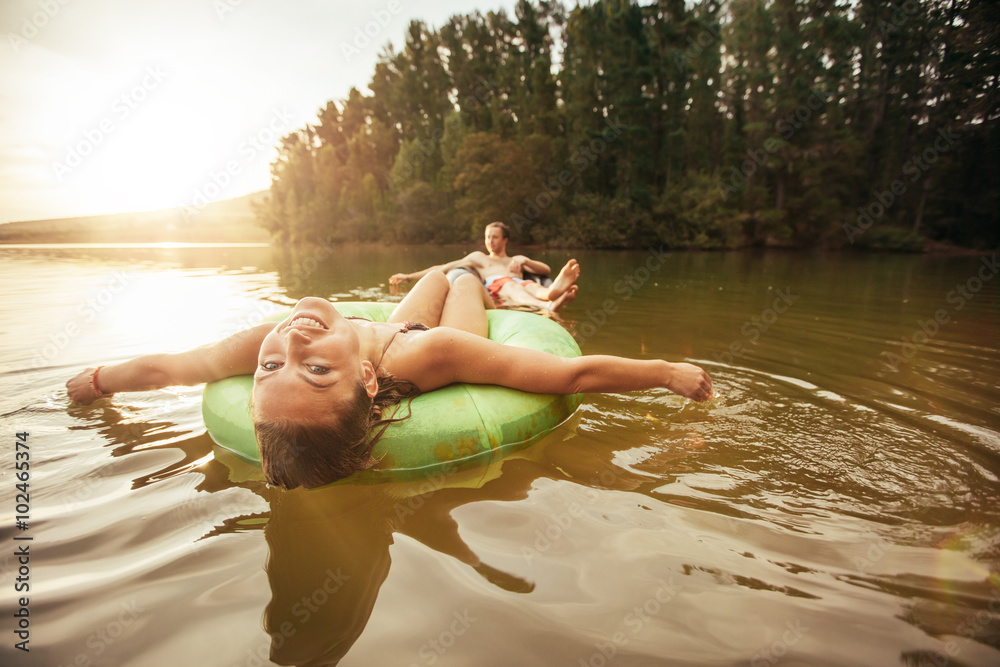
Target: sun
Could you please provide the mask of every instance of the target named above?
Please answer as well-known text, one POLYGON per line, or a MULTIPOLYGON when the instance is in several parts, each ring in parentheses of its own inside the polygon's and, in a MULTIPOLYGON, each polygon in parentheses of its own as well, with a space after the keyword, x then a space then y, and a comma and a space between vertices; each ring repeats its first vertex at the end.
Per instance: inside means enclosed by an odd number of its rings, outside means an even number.
POLYGON ((205 202, 207 192, 209 201, 232 198, 266 186, 268 161, 263 150, 253 152, 260 158, 251 162, 240 149, 250 128, 259 126, 252 118, 236 116, 226 90, 214 73, 196 63, 187 65, 183 61, 134 66, 128 76, 98 76, 86 91, 87 103, 95 98, 101 101, 75 118, 76 129, 58 149, 59 159, 53 162, 53 171, 61 189, 70 197, 86 203, 82 209, 110 213, 190 206, 205 202))

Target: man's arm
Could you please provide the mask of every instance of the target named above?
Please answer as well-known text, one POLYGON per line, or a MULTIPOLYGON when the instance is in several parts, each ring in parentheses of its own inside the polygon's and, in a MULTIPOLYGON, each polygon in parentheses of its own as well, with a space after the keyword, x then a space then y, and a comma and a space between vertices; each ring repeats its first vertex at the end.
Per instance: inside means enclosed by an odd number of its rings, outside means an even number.
POLYGON ((526 272, 542 276, 547 276, 551 274, 551 268, 546 264, 540 261, 531 259, 524 255, 517 255, 512 257, 509 266, 509 271, 515 275, 522 275, 526 272))
POLYGON ((709 400, 713 394, 711 379, 703 369, 688 363, 672 363, 662 360, 640 360, 604 355, 592 355, 573 358, 563 358, 536 350, 503 345, 465 332, 440 327, 422 335, 427 342, 412 360, 414 367, 405 369, 406 376, 420 378, 415 383, 424 392, 456 382, 498 385, 529 392, 559 394, 621 392, 663 387, 680 395, 699 401, 709 400))
MULTIPOLYGON (((150 390, 179 385, 195 385, 238 375, 252 374, 256 370, 260 346, 265 336, 274 329, 276 323, 264 323, 230 336, 220 341, 181 353, 145 355, 122 363, 102 367, 98 377, 100 390, 105 393, 150 390)), ((92 381, 94 369, 87 369, 66 383, 68 394, 74 402, 86 405, 97 399, 92 381)))
POLYGON ((418 280, 431 271, 436 270, 440 270, 445 273, 459 267, 471 266, 478 269, 480 264, 478 256, 484 254, 478 251, 472 253, 461 259, 444 264, 432 266, 420 271, 413 273, 399 273, 395 274, 389 278, 389 285, 395 285, 418 280))

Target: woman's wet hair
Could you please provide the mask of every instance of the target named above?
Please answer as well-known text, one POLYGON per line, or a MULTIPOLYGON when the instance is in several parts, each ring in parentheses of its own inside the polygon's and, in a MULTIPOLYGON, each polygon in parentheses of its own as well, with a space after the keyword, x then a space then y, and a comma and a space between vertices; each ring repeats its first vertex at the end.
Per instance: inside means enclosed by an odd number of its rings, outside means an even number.
POLYGON ((324 419, 308 422, 282 417, 266 420, 254 420, 254 430, 259 447, 261 464, 268 484, 289 489, 301 486, 313 488, 325 485, 371 467, 378 462, 372 455, 372 450, 390 424, 410 418, 409 408, 403 417, 383 416, 387 409, 408 396, 411 400, 420 392, 414 385, 383 372, 378 381, 378 391, 374 398, 368 396, 364 383, 359 380, 352 397, 324 419))

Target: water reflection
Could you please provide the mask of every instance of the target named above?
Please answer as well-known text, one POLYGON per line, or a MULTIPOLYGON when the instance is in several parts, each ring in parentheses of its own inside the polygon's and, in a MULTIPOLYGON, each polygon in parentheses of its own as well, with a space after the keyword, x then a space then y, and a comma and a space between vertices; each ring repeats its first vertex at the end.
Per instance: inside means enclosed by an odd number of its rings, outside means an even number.
POLYGON ((282 665, 335 665, 350 649, 365 628, 390 567, 390 547, 395 533, 409 536, 433 550, 468 566, 498 588, 515 593, 531 593, 535 584, 483 562, 462 539, 450 511, 471 501, 497 500, 512 501, 527 496, 527 488, 512 492, 508 484, 501 489, 482 481, 484 470, 416 483, 361 486, 335 485, 312 491, 297 490, 286 492, 269 489, 270 517, 264 531, 270 553, 265 567, 272 593, 263 624, 271 637, 270 660, 282 665))
POLYGON ((271 499, 271 515, 264 532, 270 553, 265 567, 272 593, 264 618, 264 626, 271 638, 270 660, 282 665, 310 665, 335 664, 348 652, 365 627, 390 566, 389 548, 393 533, 386 519, 387 499, 376 490, 363 488, 333 487, 314 493, 275 493, 271 499))
MULTIPOLYGON (((165 631, 124 636, 102 657, 115 664, 247 664, 247 650, 284 664, 413 662, 455 609, 471 608, 482 619, 441 664, 471 664, 495 653, 512 664, 600 662, 600 646, 614 646, 620 664, 742 664, 782 653, 782 664, 997 664, 1000 546, 999 291, 992 280, 958 311, 946 302, 948 291, 977 271, 979 258, 676 254, 631 293, 614 291, 647 257, 642 253, 582 253, 581 295, 562 316, 587 353, 698 360, 709 368, 723 397, 710 406, 690 405, 663 391, 589 397, 572 422, 495 468, 421 484, 342 487, 284 494, 266 489, 258 470, 214 448, 200 420, 200 388, 120 395, 87 408, 68 406, 62 383, 85 365, 209 342, 309 293, 341 299, 392 300, 386 277, 455 258, 472 248, 345 247, 325 257, 279 249, 88 248, 3 251, 0 347, 0 411, 13 428, 30 430, 38 447, 33 480, 39 596, 32 627, 51 640, 43 662, 68 664, 81 653, 106 614, 134 596, 148 608, 141 625, 165 631), (57 339, 121 269, 134 279, 71 337, 57 339), (942 306, 955 317, 895 367, 885 363, 942 306), (623 620, 654 593, 660 580, 675 583, 678 592, 635 632, 623 620), (776 319, 767 314, 780 288, 800 297, 776 319), (792 646, 773 643, 799 621, 811 630, 792 646), (734 342, 743 344, 742 353, 724 357, 734 342)), ((541 258, 559 266, 568 255, 554 250, 541 258)), ((11 572, 0 558, 0 584, 11 572)))

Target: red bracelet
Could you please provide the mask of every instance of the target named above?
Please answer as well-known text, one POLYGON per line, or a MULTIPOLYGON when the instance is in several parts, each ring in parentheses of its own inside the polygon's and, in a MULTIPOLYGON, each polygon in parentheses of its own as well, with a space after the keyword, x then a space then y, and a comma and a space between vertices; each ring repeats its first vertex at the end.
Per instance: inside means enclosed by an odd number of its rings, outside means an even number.
POLYGON ((113 396, 113 392, 106 393, 101 390, 98 381, 98 373, 104 366, 98 366, 91 375, 90 381, 91 387, 95 394, 95 398, 100 398, 113 396))

